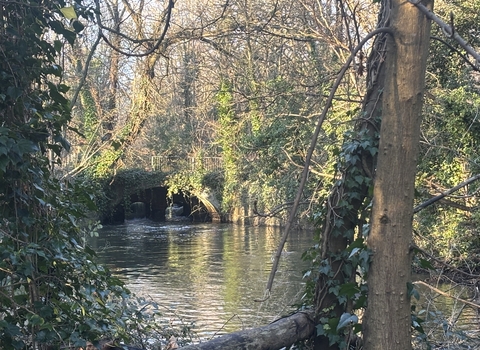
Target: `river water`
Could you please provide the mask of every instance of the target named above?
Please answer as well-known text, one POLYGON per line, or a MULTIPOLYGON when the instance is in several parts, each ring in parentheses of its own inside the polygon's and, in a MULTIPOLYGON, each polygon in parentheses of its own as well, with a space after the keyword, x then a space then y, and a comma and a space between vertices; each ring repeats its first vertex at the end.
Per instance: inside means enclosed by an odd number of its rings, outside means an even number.
MULTIPOLYGON (((294 311, 294 304, 299 302, 304 290, 303 271, 308 268, 308 262, 302 261, 301 256, 312 244, 313 233, 309 231, 296 231, 291 233, 277 271, 271 297, 265 302, 255 301, 264 298, 264 292, 272 264, 272 259, 283 231, 275 228, 240 226, 225 224, 193 224, 186 222, 155 222, 142 219, 130 221, 123 225, 103 227, 91 243, 98 253, 100 260, 108 266, 112 272, 122 278, 129 289, 137 295, 145 297, 161 305, 165 316, 176 325, 194 324, 193 331, 202 341, 218 335, 246 328, 267 324, 282 316, 294 311)), ((474 308, 468 307, 454 298, 446 298, 418 284, 421 300, 417 302, 417 311, 421 310, 420 315, 428 320, 424 325, 431 341, 435 344, 448 344, 448 349, 480 349, 479 316, 474 308)), ((471 288, 460 285, 442 284, 436 286, 454 296, 471 300, 471 288)))
POLYGON ((205 339, 220 334, 269 323, 295 310, 292 305, 299 302, 304 290, 303 273, 309 263, 302 261, 301 256, 312 244, 313 232, 303 231, 293 232, 285 246, 275 279, 271 297, 265 302, 254 301, 263 298, 274 255, 282 233, 279 229, 262 227, 248 227, 225 224, 194 224, 182 222, 154 222, 147 220, 133 220, 123 225, 103 227, 92 244, 97 251, 101 261, 124 280, 128 288, 137 295, 147 297, 162 305, 167 317, 186 323, 194 323, 194 330, 200 338, 205 339))

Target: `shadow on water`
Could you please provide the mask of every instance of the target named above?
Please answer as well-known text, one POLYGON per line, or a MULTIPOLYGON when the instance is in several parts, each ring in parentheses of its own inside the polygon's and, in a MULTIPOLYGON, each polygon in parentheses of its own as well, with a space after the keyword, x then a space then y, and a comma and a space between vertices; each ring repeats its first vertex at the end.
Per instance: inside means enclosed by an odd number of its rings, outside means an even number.
POLYGON ((272 258, 282 234, 279 229, 237 226, 226 224, 194 224, 182 222, 158 223, 143 219, 137 219, 118 226, 108 226, 100 230, 98 238, 92 240, 91 244, 97 251, 101 261, 126 282, 128 288, 137 295, 150 298, 164 307, 166 316, 176 321, 180 319, 187 323, 194 322, 196 330, 201 338, 209 338, 216 333, 220 334, 258 325, 268 324, 277 318, 294 310, 292 305, 300 300, 303 290, 302 272, 308 267, 308 263, 301 261, 301 254, 312 245, 312 233, 307 231, 293 232, 286 246, 286 251, 280 263, 271 297, 265 303, 258 303, 253 299, 262 299, 272 264, 272 258))

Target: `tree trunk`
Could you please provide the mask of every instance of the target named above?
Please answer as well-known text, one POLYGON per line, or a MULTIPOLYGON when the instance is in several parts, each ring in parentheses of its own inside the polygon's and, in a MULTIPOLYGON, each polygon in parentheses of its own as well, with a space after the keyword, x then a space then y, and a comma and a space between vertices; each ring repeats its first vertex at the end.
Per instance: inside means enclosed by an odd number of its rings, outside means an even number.
MULTIPOLYGON (((369 202, 368 198, 371 184, 375 170, 376 155, 366 148, 356 147, 348 155, 345 151, 344 158, 357 159, 354 163, 342 164, 341 182, 334 187, 326 202, 327 210, 323 220, 321 260, 327 261, 333 272, 333 278, 330 274, 319 273, 315 288, 315 308, 317 323, 322 318, 340 318, 343 313, 352 311, 350 305, 341 305, 331 285, 340 285, 350 282, 354 276, 347 277, 341 270, 349 261, 337 258, 341 252, 345 252, 348 245, 354 239, 355 231, 358 234, 363 223, 361 217, 369 202), (366 179, 360 183, 353 181, 358 176, 366 179), (338 219, 342 220, 342 224, 338 226, 338 219)), ((385 72, 385 52, 387 33, 377 35, 367 62, 367 89, 359 119, 355 127, 355 133, 359 139, 364 135, 368 135, 372 142, 371 147, 375 147, 377 141, 381 118, 381 105, 385 72)), ((336 350, 341 348, 338 342, 332 344, 327 335, 315 336, 314 348, 320 350, 336 350)), ((389 14, 390 9, 387 3, 383 2, 379 13, 377 29, 388 26, 389 14)), ((355 272, 356 267, 351 268, 355 272)))
POLYGON ((430 30, 429 21, 409 1, 391 0, 390 20, 394 35, 387 39, 387 50, 386 67, 379 149, 373 197, 371 228, 367 243, 373 254, 372 261, 368 275, 368 307, 365 315, 364 326, 365 348, 369 350, 381 349, 400 350, 411 350, 411 317, 410 300, 407 290, 407 284, 410 280, 412 225, 414 189, 423 97, 430 30))
POLYGON ((240 350, 244 349, 267 350, 274 350, 293 345, 296 342, 310 338, 314 334, 315 325, 311 314, 300 312, 288 317, 280 319, 266 326, 237 332, 228 334, 197 345, 191 345, 180 348, 183 350, 240 350))

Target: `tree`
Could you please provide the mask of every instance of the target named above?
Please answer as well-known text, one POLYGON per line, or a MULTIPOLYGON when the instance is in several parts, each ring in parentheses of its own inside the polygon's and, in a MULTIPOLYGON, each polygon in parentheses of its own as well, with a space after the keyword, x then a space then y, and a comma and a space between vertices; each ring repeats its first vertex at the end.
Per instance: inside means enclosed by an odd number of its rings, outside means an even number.
POLYGON ((85 27, 79 20, 91 20, 94 12, 79 1, 69 6, 63 1, 42 1, 41 6, 37 2, 21 1, 0 1, 0 73, 1 78, 0 97, 0 241, 0 349, 40 349, 85 346, 86 341, 106 336, 118 337, 127 340, 150 329, 155 316, 140 312, 149 303, 135 301, 121 281, 113 276, 109 270, 96 262, 95 252, 85 244, 86 237, 95 234, 96 225, 88 219, 88 213, 96 209, 90 187, 79 179, 73 183, 58 180, 54 175, 54 168, 59 166, 62 153, 70 147, 63 134, 71 118, 71 107, 66 96, 69 87, 63 83, 63 67, 58 63, 64 46, 73 45, 77 35, 85 27))
MULTIPOLYGON (((96 148, 87 154, 88 161, 82 167, 94 164, 96 175, 109 176, 114 167, 134 164, 136 153, 152 154, 143 144, 142 136, 148 136, 149 145, 158 144, 157 152, 166 153, 181 148, 182 154, 220 151, 228 158, 225 195, 236 206, 245 205, 247 216, 257 211, 275 205, 287 209, 298 182, 306 184, 298 193, 289 224, 293 223, 299 203, 313 203, 323 195, 332 176, 335 183, 320 213, 315 213, 321 237, 312 258, 315 262, 307 292, 314 306, 317 325, 316 348, 337 349, 351 345, 360 329, 357 315, 369 302, 364 325, 367 343, 379 346, 401 333, 404 347, 409 334, 408 278, 411 211, 413 198, 414 146, 418 137, 420 98, 425 56, 420 63, 411 59, 413 46, 424 53, 426 28, 415 30, 423 18, 403 9, 415 10, 413 4, 387 0, 380 3, 378 29, 372 33, 370 23, 364 20, 376 5, 363 1, 300 1, 221 2, 213 1, 176 3, 177 18, 171 1, 166 2, 164 11, 156 12, 147 2, 113 1, 96 2, 96 20, 100 30, 93 46, 103 38, 102 54, 110 55, 109 66, 104 68, 98 52, 90 68, 96 74, 88 78, 80 97, 79 129, 91 138, 96 148), (387 298, 382 281, 396 274, 389 272, 396 266, 402 267, 393 292, 399 299, 399 316, 389 323, 393 328, 385 339, 368 325, 384 322, 382 311, 391 307, 392 298, 387 298), (312 142, 308 149, 306 143, 323 102, 327 105, 317 124, 317 135, 324 143, 312 142), (99 129, 108 130, 113 115, 117 116, 111 139, 100 140, 99 129), (128 77, 125 87, 127 102, 120 107, 120 76, 128 77), (387 147, 388 158, 378 140, 393 140, 403 133, 403 140, 387 147), (327 127, 321 128, 331 103, 335 107, 327 127), (375 41, 370 48, 361 38, 366 31, 375 41), (409 29, 413 30, 414 45, 405 45, 409 29), (394 236, 401 243, 393 245, 380 232, 394 236), (416 93, 405 108, 405 90, 416 93), (128 68, 120 75, 120 52, 128 68), (388 182, 395 169, 401 174, 395 183, 388 182), (332 87, 341 91, 336 95, 332 92, 325 103, 326 91, 332 87), (341 148, 330 145, 338 139, 344 143, 341 148), (339 69, 342 75, 334 83, 332 77, 339 69), (397 124, 407 121, 411 130, 397 124), (363 103, 360 109, 353 104, 361 99, 363 103), (103 12, 108 14, 112 22, 106 22, 103 12), (370 50, 366 66, 363 56, 370 50), (356 69, 347 68, 353 60, 356 69), (149 9, 154 16, 143 16, 149 9), (368 289, 364 277, 371 279, 368 289), (377 199, 372 204, 372 192, 377 199)), ((472 145, 465 149, 470 155, 476 150, 475 115, 462 112, 462 120, 455 118, 455 133, 468 135, 472 145)), ((451 106, 452 116, 472 101, 473 92, 456 90, 458 98, 444 94, 440 106, 451 106)), ((442 87, 459 88, 459 79, 441 76, 442 87)), ((62 142, 58 128, 67 124, 56 123, 51 136, 62 142)), ((448 120, 430 124, 431 136, 448 120)), ((464 162, 458 161, 451 173, 458 173, 464 162)), ((432 157, 429 162, 440 167, 446 164, 432 157)), ((433 61, 435 67, 443 66, 444 60, 433 61)), ((53 151, 58 150, 58 145, 48 145, 53 151)), ((15 193, 12 181, 8 190, 15 193)), ((12 88, 5 96, 14 96, 12 88)), ((73 35, 62 29, 63 35, 73 35)))
POLYGON ((415 181, 427 58, 430 38, 430 22, 412 3, 393 0, 391 4, 390 17, 390 26, 393 30, 392 36, 387 39, 386 69, 382 103, 382 116, 378 157, 374 181, 373 202, 367 245, 372 252, 371 263, 368 274, 368 305, 365 316, 364 324, 365 346, 369 349, 411 349, 411 313, 410 298, 408 286, 411 282, 412 244, 412 227, 415 181))

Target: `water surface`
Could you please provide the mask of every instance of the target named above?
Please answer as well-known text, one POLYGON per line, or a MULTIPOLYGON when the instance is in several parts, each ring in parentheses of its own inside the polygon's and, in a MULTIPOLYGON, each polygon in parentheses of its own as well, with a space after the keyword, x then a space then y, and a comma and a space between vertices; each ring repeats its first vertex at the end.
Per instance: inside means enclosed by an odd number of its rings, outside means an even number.
MULTIPOLYGON (((132 220, 123 225, 107 226, 100 230, 100 236, 92 242, 101 259, 111 270, 125 281, 128 288, 136 294, 150 299, 161 305, 167 318, 177 325, 194 323, 194 332, 202 339, 246 328, 267 324, 282 316, 294 311, 293 304, 298 303, 304 291, 303 271, 308 268, 309 263, 302 261, 301 256, 313 243, 313 233, 308 231, 297 231, 292 233, 287 243, 278 268, 271 297, 265 302, 254 301, 264 298, 264 292, 272 264, 272 258, 277 248, 282 232, 278 229, 259 227, 248 227, 225 224, 192 224, 180 221, 167 223, 159 223, 146 220, 132 220)), ((480 349, 480 342, 474 340, 480 338, 480 318, 476 310, 458 301, 456 297, 471 300, 471 288, 446 284, 437 286, 455 297, 447 298, 425 287, 417 286, 421 296, 416 308, 427 321, 424 325, 431 341, 435 344, 447 344, 453 348, 480 349)))
POLYGON ((303 262, 300 255, 312 245, 312 233, 307 231, 293 232, 287 243, 277 272, 271 297, 265 302, 254 301, 264 298, 264 292, 272 264, 272 258, 277 248, 282 233, 279 229, 239 226, 227 224, 193 224, 182 222, 158 223, 147 220, 134 220, 119 226, 107 226, 100 230, 100 236, 92 242, 102 260, 111 270, 125 281, 128 288, 137 295, 150 298, 163 306, 166 315, 177 322, 194 322, 196 331, 201 339, 254 326, 267 324, 294 310, 292 305, 299 302, 304 290, 303 272, 308 266, 308 262, 303 262))

